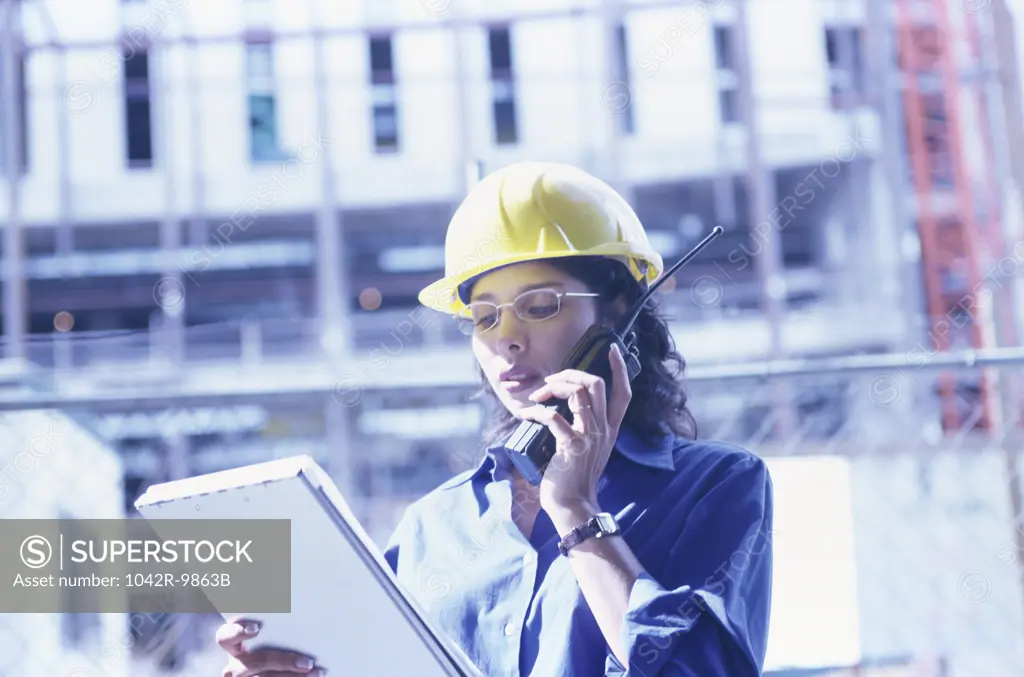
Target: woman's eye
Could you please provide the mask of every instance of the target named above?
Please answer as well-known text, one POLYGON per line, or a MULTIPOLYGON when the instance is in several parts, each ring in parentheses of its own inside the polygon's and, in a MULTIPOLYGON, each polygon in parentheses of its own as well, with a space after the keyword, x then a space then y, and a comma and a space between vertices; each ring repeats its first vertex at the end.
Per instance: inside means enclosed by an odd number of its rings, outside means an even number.
POLYGON ((555 312, 557 306, 549 305, 536 305, 528 308, 528 314, 534 317, 545 317, 549 316, 555 312))

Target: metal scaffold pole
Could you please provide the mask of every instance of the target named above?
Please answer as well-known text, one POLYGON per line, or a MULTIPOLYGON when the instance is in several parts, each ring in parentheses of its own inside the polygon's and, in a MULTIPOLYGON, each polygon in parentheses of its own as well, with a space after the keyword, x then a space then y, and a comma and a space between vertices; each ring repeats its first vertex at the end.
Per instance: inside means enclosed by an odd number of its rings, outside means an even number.
POLYGON ((454 121, 456 128, 457 151, 455 155, 455 167, 462 190, 463 195, 467 194, 482 177, 484 171, 483 162, 476 157, 474 139, 475 129, 470 107, 470 94, 467 85, 465 38, 464 32, 460 29, 461 3, 456 3, 448 13, 446 24, 451 36, 455 74, 456 114, 454 121))
MULTIPOLYGON (((202 61, 201 45, 192 40, 187 48, 186 63, 187 100, 191 131, 189 148, 192 200, 192 207, 188 216, 188 228, 186 242, 192 244, 206 241, 209 236, 209 227, 206 220, 207 207, 206 192, 206 172, 204 150, 204 121, 201 103, 202 61)), ((188 281, 192 288, 198 288, 190 277, 188 281)))
MULTIPOLYGON (((1019 212, 1024 179, 1024 124, 1018 55, 1016 43, 1016 24, 1014 14, 1004 0, 995 0, 989 28, 994 47, 988 55, 993 64, 995 73, 988 92, 991 99, 989 113, 999 122, 998 127, 1004 134, 1008 150, 1002 159, 998 195, 1008 194, 1016 199, 1008 199, 1003 231, 997 235, 1005 240, 1008 249, 1021 234, 1019 227, 1023 215, 1019 212), (1010 209, 1016 209, 1018 213, 1010 213, 1010 209)), ((1020 452, 1010 441, 1003 440, 1009 510, 1013 518, 1014 546, 1018 552, 1024 552, 1024 493, 1022 489, 1020 452)), ((1006 291, 1009 298, 1013 299, 1009 317, 1002 317, 1009 340, 1016 345, 1024 332, 1023 315, 1017 298, 1021 298, 1022 278, 1019 267, 1014 266, 1015 275, 1002 282, 1009 287, 1006 291)), ((1007 422, 1009 426, 1024 430, 1024 379, 1017 373, 1006 378, 1003 396, 1007 406, 1007 422)), ((1017 578, 1024 591, 1024 560, 1018 558, 1017 578)), ((998 149, 1002 144, 993 144, 998 149)))
MULTIPOLYGON (((74 249, 74 234, 73 223, 74 215, 72 197, 72 184, 70 176, 70 149, 71 129, 68 105, 56 106, 56 137, 57 165, 59 174, 58 183, 58 218, 55 236, 55 250, 60 255, 70 255, 74 249)), ((46 36, 48 45, 57 59, 57 84, 56 91, 66 92, 70 83, 68 68, 68 51, 62 41, 55 21, 49 9, 43 3, 35 3, 33 10, 46 36)))
POLYGON ((322 328, 320 337, 323 350, 334 359, 344 359, 353 344, 349 319, 349 304, 351 299, 347 255, 343 250, 343 219, 337 197, 337 173, 334 166, 332 141, 333 129, 330 123, 330 114, 327 94, 329 85, 325 73, 324 37, 320 29, 314 29, 313 61, 314 71, 314 94, 316 101, 316 131, 318 138, 322 140, 316 160, 319 166, 321 181, 321 195, 316 221, 317 260, 316 267, 318 310, 322 328))
POLYGON ((755 258, 755 265, 760 278, 763 310, 770 330, 769 359, 778 359, 782 355, 781 330, 783 308, 781 301, 786 295, 780 271, 781 253, 776 230, 770 216, 777 196, 771 169, 765 165, 762 148, 752 61, 749 51, 750 32, 748 0, 741 0, 737 5, 735 40, 733 45, 736 65, 739 116, 745 132, 745 141, 750 211, 748 217, 751 235, 761 241, 755 244, 754 251, 760 251, 755 258))
POLYGON ((916 266, 916 260, 910 261, 904 251, 904 243, 913 230, 910 210, 912 201, 908 199, 908 166, 902 150, 905 143, 902 123, 901 80, 894 61, 897 45, 887 3, 869 2, 866 7, 864 50, 866 65, 865 85, 870 106, 878 115, 881 144, 877 170, 881 175, 874 185, 884 192, 885 205, 889 208, 890 219, 879 219, 880 233, 879 248, 882 256, 891 256, 894 252, 897 257, 890 273, 897 277, 897 292, 893 300, 905 309, 902 344, 909 348, 921 339, 921 328, 926 322, 923 312, 924 294, 916 266))
MULTIPOLYGON (((316 222, 317 246, 317 295, 321 326, 321 347, 335 365, 346 360, 354 347, 350 314, 351 295, 347 253, 344 249, 344 220, 337 196, 337 174, 334 162, 332 140, 334 134, 329 105, 324 34, 314 27, 313 46, 314 95, 316 100, 316 118, 319 153, 316 159, 320 167, 321 197, 316 222)), ((330 396, 324 398, 322 410, 328 462, 327 470, 343 495, 354 496, 353 469, 358 462, 357 447, 353 442, 354 409, 330 396)))
MULTIPOLYGON (((773 172, 765 164, 763 155, 758 117, 758 105, 753 72, 753 59, 750 53, 750 39, 749 0, 741 0, 737 3, 735 38, 732 47, 737 77, 737 100, 740 120, 745 132, 749 213, 748 219, 752 250, 759 253, 754 258, 761 294, 761 305, 768 328, 769 342, 767 360, 778 360, 785 356, 781 332, 784 318, 785 282, 782 272, 782 258, 777 226, 771 216, 777 201, 773 172)), ((774 432, 779 439, 789 439, 796 426, 788 389, 780 382, 773 390, 772 412, 775 419, 774 432)))
POLYGON ((20 29, 20 3, 16 0, 3 0, 0 9, 0 56, 2 93, 0 103, 3 125, 4 168, 7 191, 8 215, 4 229, 3 264, 3 318, 6 347, 5 358, 26 359, 25 339, 26 328, 26 284, 25 279, 20 187, 22 170, 21 99, 23 95, 18 86, 19 64, 22 52, 20 29))
POLYGON ((600 102, 604 108, 604 151, 603 166, 607 181, 635 208, 635 194, 633 185, 624 174, 622 152, 620 138, 623 117, 629 114, 629 108, 634 105, 632 92, 627 83, 622 82, 621 77, 619 42, 619 28, 622 24, 623 12, 621 0, 601 0, 601 11, 603 42, 603 65, 604 79, 600 102))
POLYGON ((150 60, 150 70, 156 76, 151 95, 154 100, 153 133, 162 173, 164 193, 164 211, 159 230, 160 247, 163 254, 161 277, 154 295, 161 309, 160 320, 162 343, 160 351, 169 364, 178 364, 184 359, 185 327, 187 296, 180 268, 174 264, 174 258, 181 246, 181 225, 175 155, 178 144, 175 135, 174 113, 170 96, 172 76, 171 53, 170 43, 154 40, 150 60))

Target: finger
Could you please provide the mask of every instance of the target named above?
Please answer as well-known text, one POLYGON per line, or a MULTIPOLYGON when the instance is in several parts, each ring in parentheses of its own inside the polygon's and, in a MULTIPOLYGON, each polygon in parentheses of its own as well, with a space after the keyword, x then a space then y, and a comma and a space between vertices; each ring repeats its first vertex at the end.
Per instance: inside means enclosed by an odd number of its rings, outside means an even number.
POLYGON ((531 394, 531 398, 541 402, 548 397, 553 396, 567 400, 571 410, 576 418, 583 417, 587 424, 587 430, 592 431, 602 428, 607 425, 607 410, 604 395, 603 381, 598 379, 597 393, 582 384, 558 380, 550 382, 531 394))
POLYGON ((595 404, 605 401, 606 393, 606 385, 604 379, 598 376, 585 372, 577 370, 564 370, 546 378, 546 383, 558 383, 573 384, 586 388, 591 394, 595 404))
POLYGON ((624 355, 620 351, 617 344, 612 344, 610 359, 612 370, 612 384, 611 393, 608 404, 608 421, 612 428, 617 431, 621 426, 630 402, 632 394, 628 371, 624 355))
POLYGON ((604 381, 600 377, 585 371, 572 369, 566 369, 549 376, 544 379, 550 381, 554 380, 574 383, 585 386, 589 389, 593 388, 599 382, 604 381))
MULTIPOLYGON (((327 668, 318 666, 311 671, 304 673, 297 673, 293 671, 282 671, 274 670, 261 672, 255 677, 296 677, 297 674, 304 674, 310 677, 322 677, 328 673, 327 668)), ((224 671, 223 677, 235 677, 244 673, 245 668, 243 666, 237 673, 235 668, 229 668, 224 671)))
POLYGON ((242 643, 248 639, 255 637, 259 631, 259 626, 258 622, 239 619, 232 623, 226 623, 219 626, 215 634, 215 638, 220 647, 230 655, 235 656, 247 652, 242 643))
POLYGON ((261 677, 267 673, 278 672, 286 674, 290 677, 297 675, 311 675, 316 666, 313 658, 307 655, 296 652, 280 650, 263 649, 249 653, 240 659, 236 659, 238 668, 232 673, 233 677, 261 677))
POLYGON ((585 386, 561 381, 552 381, 535 391, 529 396, 531 400, 539 402, 547 399, 553 396, 563 399, 580 406, 585 406, 592 403, 589 390, 585 386))
MULTIPOLYGON (((531 397, 536 400, 545 400, 550 397, 554 396, 565 400, 572 415, 571 429, 580 434, 587 435, 606 427, 607 423, 600 419, 601 414, 588 391, 580 385, 556 384, 546 391, 534 393, 531 397)), ((555 409, 550 406, 544 406, 543 409, 555 409)))
POLYGON ((520 414, 524 419, 534 421, 546 426, 558 442, 565 444, 571 443, 575 436, 575 432, 571 425, 553 408, 544 407, 540 405, 521 409, 520 414))

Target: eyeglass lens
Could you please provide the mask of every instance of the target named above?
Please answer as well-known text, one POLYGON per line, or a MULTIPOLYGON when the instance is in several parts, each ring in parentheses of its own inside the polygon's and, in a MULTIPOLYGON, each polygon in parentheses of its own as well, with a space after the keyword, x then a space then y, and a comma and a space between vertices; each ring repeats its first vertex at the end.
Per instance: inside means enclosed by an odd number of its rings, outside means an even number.
MULTIPOLYGON (((554 316, 559 312, 560 304, 560 298, 557 292, 550 290, 532 290, 522 294, 513 301, 513 309, 520 319, 527 322, 535 322, 544 320, 554 316)), ((498 322, 500 315, 500 309, 496 304, 485 302, 473 302, 459 318, 460 329, 465 333, 470 333, 474 331, 486 331, 494 327, 498 322)))

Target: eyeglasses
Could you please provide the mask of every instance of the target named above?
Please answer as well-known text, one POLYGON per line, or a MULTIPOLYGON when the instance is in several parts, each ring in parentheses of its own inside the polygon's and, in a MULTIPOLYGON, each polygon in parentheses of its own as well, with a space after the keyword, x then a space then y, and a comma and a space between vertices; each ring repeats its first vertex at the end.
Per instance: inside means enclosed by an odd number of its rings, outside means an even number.
POLYGON ((513 309, 517 317, 525 322, 540 322, 554 317, 560 310, 562 297, 596 297, 600 294, 585 292, 561 292, 551 289, 537 289, 524 292, 510 302, 499 304, 483 301, 472 302, 458 313, 457 318, 460 331, 466 335, 484 333, 496 327, 500 320, 502 308, 509 307, 513 309))

